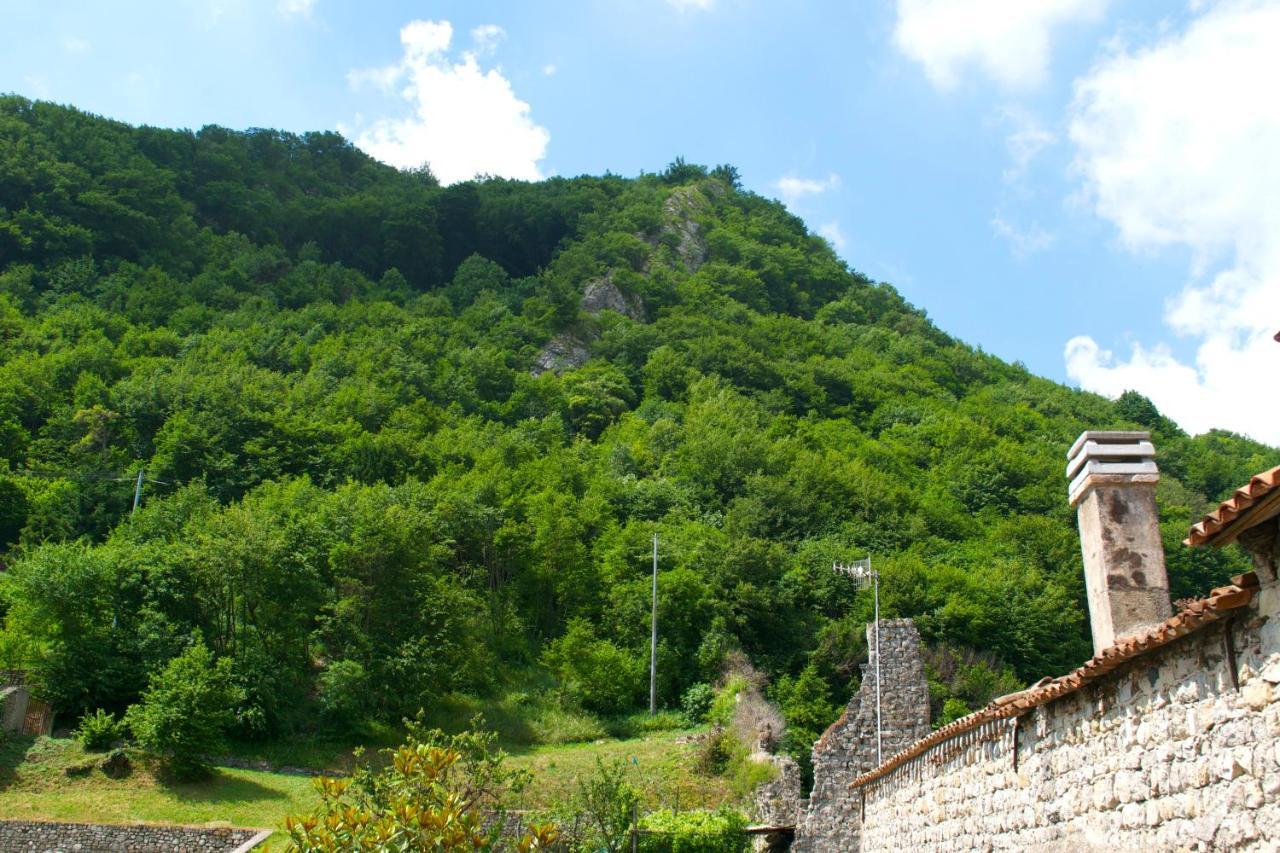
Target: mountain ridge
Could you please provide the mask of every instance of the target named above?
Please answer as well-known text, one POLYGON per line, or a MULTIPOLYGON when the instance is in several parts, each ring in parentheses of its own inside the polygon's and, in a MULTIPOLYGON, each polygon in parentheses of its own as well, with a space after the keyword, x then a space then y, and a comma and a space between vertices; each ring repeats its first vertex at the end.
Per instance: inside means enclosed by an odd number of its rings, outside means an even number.
POLYGON ((1246 564, 1237 552, 1190 552, 1177 545, 1192 520, 1251 474, 1280 462, 1280 452, 1225 431, 1189 437, 1137 393, 1112 401, 1037 377, 946 335, 890 287, 854 272, 780 204, 741 190, 734 169, 675 162, 660 174, 438 184, 427 170, 405 173, 378 164, 337 135, 140 128, 8 95, 0 103, 0 549, 10 567, 3 580, 4 648, 65 712, 124 707, 193 634, 230 659, 247 699, 237 726, 248 737, 396 719, 451 693, 535 692, 582 713, 617 714, 638 706, 647 684, 648 540, 662 539, 660 697, 672 707, 690 687, 716 678, 725 655, 741 652, 766 670, 802 744, 806 704, 830 702, 854 681, 870 604, 828 565, 871 551, 884 575, 884 615, 915 617, 930 648, 936 710, 964 708, 1087 658, 1083 582, 1061 460, 1083 428, 1149 428, 1161 454, 1161 517, 1175 596, 1198 594, 1246 564), (137 471, 145 470, 142 507, 131 516, 137 471))

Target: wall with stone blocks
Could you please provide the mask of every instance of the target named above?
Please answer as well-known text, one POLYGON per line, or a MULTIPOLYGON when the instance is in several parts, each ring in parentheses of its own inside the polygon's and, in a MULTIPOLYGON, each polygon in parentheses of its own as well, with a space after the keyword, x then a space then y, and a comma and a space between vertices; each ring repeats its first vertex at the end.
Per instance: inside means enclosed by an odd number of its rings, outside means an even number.
POLYGON ((240 853, 257 847, 269 836, 269 831, 234 828, 211 828, 145 825, 107 825, 47 822, 0 821, 0 851, 39 851, 43 853, 58 853, 74 851, 81 853, 117 853, 122 850, 131 853, 169 853, 173 851, 191 851, 195 853, 240 853))
POLYGON ((1007 719, 947 741, 858 790, 846 818, 861 825, 862 851, 943 850, 1155 851, 1160 850, 1280 850, 1280 588, 1270 584, 1229 622, 1215 623, 1116 669, 1103 679, 1030 712, 1014 725, 1007 719), (1237 677, 1234 684, 1225 641, 1226 624, 1235 648, 1237 677))
MULTIPOLYGON (((800 853, 857 850, 857 822, 849 819, 855 795, 847 789, 850 779, 877 766, 876 723, 876 678, 874 624, 867 625, 869 661, 864 665, 860 689, 851 699, 844 713, 823 735, 813 748, 814 788, 798 819, 793 851, 800 853)), ((880 622, 882 754, 886 759, 930 733, 929 698, 918 631, 910 619, 893 619, 880 622)))

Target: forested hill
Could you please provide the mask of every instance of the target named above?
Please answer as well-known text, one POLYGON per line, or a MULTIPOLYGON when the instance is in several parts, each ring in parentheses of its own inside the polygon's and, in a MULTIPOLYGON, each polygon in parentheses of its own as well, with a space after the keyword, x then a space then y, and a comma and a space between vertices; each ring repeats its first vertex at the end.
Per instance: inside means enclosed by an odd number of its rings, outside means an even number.
POLYGON ((0 97, 0 559, 5 562, 0 668, 25 667, 65 712, 134 702, 150 674, 197 636, 232 664, 247 697, 237 724, 246 736, 395 719, 456 692, 484 696, 519 690, 595 714, 625 713, 646 695, 650 536, 661 536, 659 697, 671 706, 693 685, 714 679, 726 653, 740 651, 766 673, 801 734, 815 727, 856 676, 871 600, 831 572, 832 561, 875 555, 886 616, 914 616, 931 651, 935 689, 952 713, 1003 688, 1071 668, 1088 654, 1078 542, 1065 495, 1064 451, 1083 428, 1152 428, 1164 476, 1159 493, 1175 595, 1197 594, 1244 564, 1235 553, 1188 552, 1178 543, 1191 520, 1255 472, 1280 462, 1275 450, 1224 432, 1190 438, 1134 393, 1114 403, 1034 376, 942 333, 893 289, 850 270, 780 205, 740 189, 734 170, 676 163, 658 175, 438 184, 428 171, 402 172, 377 164, 335 133, 134 128, 61 106, 0 97), (140 468, 142 507, 130 515, 140 468))

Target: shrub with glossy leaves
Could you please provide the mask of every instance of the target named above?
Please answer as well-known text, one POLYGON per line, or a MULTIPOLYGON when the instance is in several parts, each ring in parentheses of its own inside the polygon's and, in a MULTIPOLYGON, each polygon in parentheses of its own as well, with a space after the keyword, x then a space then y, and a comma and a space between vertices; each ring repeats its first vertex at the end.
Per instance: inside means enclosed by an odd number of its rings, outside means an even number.
POLYGON ((518 839, 502 838, 501 799, 506 792, 521 789, 528 775, 501 767, 506 754, 493 748, 494 734, 469 732, 447 738, 439 730, 425 731, 411 723, 409 737, 401 747, 385 751, 390 763, 378 773, 364 766, 351 779, 317 778, 313 781, 322 803, 311 815, 286 817, 284 825, 290 840, 288 849, 308 853, 341 850, 372 851, 470 851, 494 849, 500 842, 521 853, 552 848, 560 834, 551 824, 534 824, 518 839))

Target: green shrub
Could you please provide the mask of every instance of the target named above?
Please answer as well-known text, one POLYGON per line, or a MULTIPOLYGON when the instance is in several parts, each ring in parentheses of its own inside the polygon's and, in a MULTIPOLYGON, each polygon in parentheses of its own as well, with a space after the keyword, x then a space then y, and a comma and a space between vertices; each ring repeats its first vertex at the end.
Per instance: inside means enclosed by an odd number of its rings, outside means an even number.
POLYGON ((698 771, 706 775, 719 775, 724 773, 740 746, 730 730, 716 726, 701 743, 697 750, 695 766, 698 771))
POLYGON ((320 706, 326 718, 333 724, 341 728, 350 728, 369 708, 367 676, 364 667, 358 662, 351 660, 338 660, 330 664, 320 675, 318 681, 318 697, 320 706))
POLYGON ((642 691, 643 661, 609 641, 597 638, 591 624, 582 618, 572 619, 565 634, 551 643, 542 656, 542 662, 556 675, 567 695, 587 709, 606 715, 614 715, 634 707, 642 691))
POLYGON ((126 723, 143 748, 160 757, 167 769, 180 779, 197 778, 208 773, 206 756, 223 748, 225 730, 234 721, 234 709, 244 694, 233 685, 230 658, 216 659, 203 642, 197 641, 152 676, 140 702, 130 707, 126 715, 126 723))
POLYGON ((730 725, 734 717, 739 695, 747 689, 749 685, 745 677, 738 675, 734 675, 717 691, 706 716, 707 720, 716 725, 725 726, 730 725))
POLYGON ((639 803, 639 794, 628 778, 628 766, 622 758, 608 764, 597 758, 596 772, 580 780, 569 805, 570 812, 585 822, 579 829, 581 837, 575 840, 578 849, 618 853, 629 848, 628 841, 631 835, 632 821, 639 803))
POLYGON ((685 692, 681 703, 682 711, 691 725, 696 725, 705 722, 715 699, 715 692, 711 686, 705 683, 698 683, 693 685, 685 692))
POLYGON ((734 810, 722 808, 715 811, 702 810, 681 812, 666 810, 650 813, 641 820, 640 850, 658 853, 739 853, 748 849, 747 822, 745 816, 734 810))
POLYGON ((682 712, 674 711, 660 711, 655 714, 640 712, 608 720, 606 724, 609 736, 624 739, 637 737, 651 733, 679 730, 687 727, 687 720, 682 712))
POLYGON ((114 715, 98 708, 95 712, 83 716, 73 735, 86 751, 95 752, 107 751, 124 736, 126 729, 123 721, 117 720, 114 715))
POLYGON ((971 713, 964 701, 956 697, 950 697, 945 700, 943 707, 942 714, 937 723, 936 727, 944 726, 971 713))
POLYGON ((538 711, 529 721, 535 742, 542 744, 554 744, 577 743, 593 741, 604 737, 609 733, 599 719, 587 712, 575 711, 553 705, 538 711))

